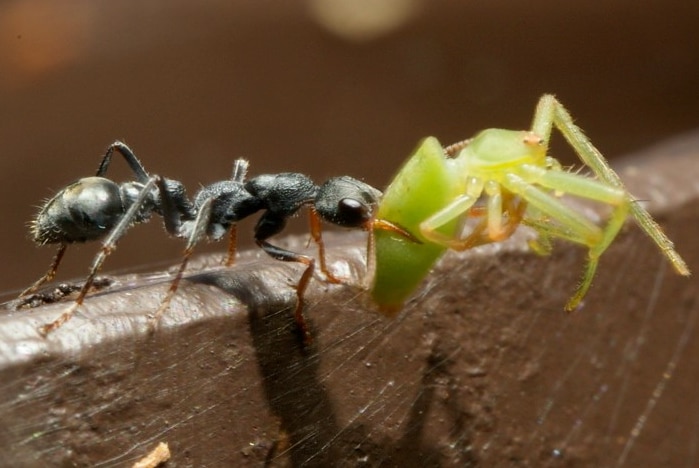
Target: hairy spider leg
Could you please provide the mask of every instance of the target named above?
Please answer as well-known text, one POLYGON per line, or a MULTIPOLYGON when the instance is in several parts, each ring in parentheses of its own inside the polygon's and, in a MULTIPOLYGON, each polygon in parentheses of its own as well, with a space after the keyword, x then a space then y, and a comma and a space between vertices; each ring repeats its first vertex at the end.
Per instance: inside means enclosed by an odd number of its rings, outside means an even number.
POLYGON ((484 182, 478 178, 472 177, 467 184, 467 193, 458 197, 444 208, 428 218, 420 224, 421 234, 430 241, 447 247, 453 250, 462 251, 485 244, 502 241, 510 237, 514 232, 523 219, 527 204, 507 190, 503 192, 499 185, 493 181, 484 182), (484 211, 484 219, 471 229, 466 237, 454 237, 438 232, 439 228, 460 217, 480 215, 484 211), (487 203, 485 209, 473 206, 485 190, 487 197, 487 203))
POLYGON ((532 165, 523 165, 520 175, 509 174, 501 181, 504 187, 521 197, 536 209, 537 217, 524 217, 524 224, 530 225, 543 235, 543 244, 539 245, 539 252, 545 252, 551 237, 558 237, 587 246, 588 250, 587 266, 575 293, 565 306, 566 310, 574 310, 579 304, 591 285, 600 257, 614 239, 623 225, 629 210, 629 205, 625 190, 618 187, 612 187, 604 183, 578 175, 561 171, 548 170, 532 165), (597 201, 613 206, 613 211, 606 226, 601 228, 583 215, 571 209, 545 189, 559 191, 597 201))
POLYGON ((690 271, 686 263, 676 251, 672 242, 665 234, 643 206, 629 195, 619 177, 613 170, 602 155, 585 135, 581 129, 575 125, 571 116, 562 104, 552 95, 544 95, 539 101, 535 113, 532 125, 532 132, 548 141, 554 126, 558 129, 580 158, 594 173, 599 179, 624 191, 629 204, 631 213, 641 227, 669 260, 677 272, 684 276, 690 275, 690 271))
POLYGON ((587 268, 575 293, 566 306, 566 310, 572 310, 578 305, 590 286, 596 270, 600 256, 613 240, 623 225, 629 206, 624 189, 560 170, 560 165, 552 165, 551 170, 530 164, 522 164, 518 170, 520 174, 508 173, 499 182, 472 177, 468 180, 465 193, 421 224, 421 233, 431 241, 455 250, 463 250, 483 244, 504 240, 511 235, 519 224, 523 222, 534 228, 543 235, 542 243, 531 245, 539 253, 547 253, 550 237, 560 237, 587 246, 589 250, 587 268), (602 229, 582 215, 571 210, 553 195, 536 186, 558 193, 568 193, 614 206, 614 210, 606 227, 602 229), (439 233, 437 229, 468 212, 483 193, 487 196, 487 217, 465 238, 455 238, 439 233), (533 219, 524 215, 528 205, 532 205, 539 214, 533 219), (507 213, 507 219, 503 224, 503 213, 507 213))
POLYGON ((137 197, 121 219, 104 241, 100 250, 94 259, 85 282, 73 304, 60 315, 57 319, 50 323, 42 326, 38 330, 40 335, 45 337, 50 333, 58 328, 70 319, 82 304, 84 299, 93 283, 96 275, 99 271, 106 258, 114 251, 119 240, 133 223, 142 207, 147 200, 152 190, 156 185, 159 176, 152 176, 148 180, 137 197))

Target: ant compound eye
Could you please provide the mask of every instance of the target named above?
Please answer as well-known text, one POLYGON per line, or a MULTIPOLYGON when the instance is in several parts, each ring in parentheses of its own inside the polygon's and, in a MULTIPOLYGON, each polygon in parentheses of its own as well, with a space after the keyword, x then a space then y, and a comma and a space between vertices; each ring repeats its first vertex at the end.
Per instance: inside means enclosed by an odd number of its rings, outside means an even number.
POLYGON ((350 198, 343 198, 338 203, 338 217, 341 225, 349 227, 360 226, 368 221, 371 216, 371 211, 368 205, 358 200, 350 198))

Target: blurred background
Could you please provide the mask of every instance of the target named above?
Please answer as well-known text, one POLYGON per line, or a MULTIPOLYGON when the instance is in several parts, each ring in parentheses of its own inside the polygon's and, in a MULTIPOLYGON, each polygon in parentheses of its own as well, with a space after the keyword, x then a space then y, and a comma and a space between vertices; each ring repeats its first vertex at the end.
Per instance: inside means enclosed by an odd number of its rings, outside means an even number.
MULTIPOLYGON (((528 128, 538 96, 555 92, 598 146, 610 159, 699 126, 699 2, 689 0, 607 1, 566 2, 371 0, 245 1, 89 1, 5 1, 0 6, 0 208, 2 212, 0 290, 14 295, 44 273, 53 255, 53 247, 38 248, 29 240, 27 226, 42 201, 76 178, 93 175, 108 144, 119 138, 131 146, 150 172, 181 180, 193 196, 200 185, 229 177, 235 157, 250 158, 252 174, 292 171, 307 173, 319 182, 332 175, 349 174, 382 189, 422 136, 435 135, 445 144, 469 137, 484 127, 528 128)), ((184 242, 167 238, 159 218, 131 230, 105 265, 105 271, 154 267, 177 263, 184 242)), ((90 244, 69 249, 58 279, 83 277, 98 246, 90 244)), ((116 159, 109 174, 121 181, 131 177, 122 160, 116 159)), ((249 247, 254 220, 241 224, 241 245, 249 247)), ((557 157, 572 163, 572 156, 558 140, 554 147, 557 157)), ((305 228, 305 218, 291 229, 297 233, 305 228)), ((207 247, 224 251, 223 245, 207 247)))

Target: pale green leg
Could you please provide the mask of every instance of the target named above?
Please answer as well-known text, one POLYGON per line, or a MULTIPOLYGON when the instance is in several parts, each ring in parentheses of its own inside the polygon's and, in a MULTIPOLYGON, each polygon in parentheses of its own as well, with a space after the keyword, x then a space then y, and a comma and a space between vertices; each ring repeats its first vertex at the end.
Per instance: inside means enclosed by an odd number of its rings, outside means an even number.
POLYGON ((476 246, 503 240, 510 237, 519 224, 524 207, 513 206, 509 200, 507 206, 508 218, 507 223, 503 223, 503 196, 499 184, 493 181, 489 181, 484 184, 480 179, 471 178, 466 189, 467 193, 458 197, 444 208, 431 216, 420 224, 421 234, 431 242, 458 251, 465 250, 476 246), (484 191, 487 198, 487 216, 465 237, 456 237, 443 234, 438 231, 441 227, 466 214, 480 197, 484 191))
POLYGON ((440 233, 438 229, 464 214, 474 205, 479 197, 465 194, 458 197, 443 209, 431 216, 420 224, 420 229, 422 236, 433 243, 457 250, 455 244, 459 241, 451 236, 440 233))
POLYGON ((525 223, 533 227, 542 234, 542 242, 533 246, 537 251, 547 252, 551 237, 562 238, 588 246, 588 262, 581 281, 576 291, 565 307, 568 311, 575 309, 587 292, 592 283, 600 257, 616 236, 623 225, 628 212, 628 204, 623 191, 609 188, 604 184, 573 174, 555 171, 550 171, 532 166, 524 166, 523 172, 527 179, 511 174, 503 180, 503 185, 509 190, 520 195, 537 210, 557 222, 527 217, 525 223), (602 229, 577 212, 571 210, 555 197, 531 184, 537 184, 549 189, 564 191, 573 195, 604 202, 616 206, 607 225, 602 229))
POLYGON ((464 215, 476 202, 482 193, 484 186, 483 182, 479 179, 475 178, 471 178, 467 184, 466 189, 466 193, 457 197, 445 207, 432 215, 424 221, 420 223, 420 229, 422 236, 433 243, 457 250, 459 241, 451 236, 438 232, 439 228, 464 215))
MULTIPOLYGON (((545 141, 549 141, 554 124, 576 152, 585 165, 591 168, 596 176, 601 180, 626 192, 623 183, 601 154, 584 134, 580 128, 575 125, 571 116, 559 101, 553 95, 544 95, 538 103, 533 122, 531 131, 542 137, 545 141)), ((629 198, 628 203, 628 209, 644 231, 654 241, 669 260, 679 274, 686 276, 690 274, 689 268, 681 257, 675 250, 673 244, 646 210, 638 203, 629 198)), ((623 223, 623 220, 612 219, 611 223, 623 223)), ((615 213, 612 217, 621 215, 615 213)))

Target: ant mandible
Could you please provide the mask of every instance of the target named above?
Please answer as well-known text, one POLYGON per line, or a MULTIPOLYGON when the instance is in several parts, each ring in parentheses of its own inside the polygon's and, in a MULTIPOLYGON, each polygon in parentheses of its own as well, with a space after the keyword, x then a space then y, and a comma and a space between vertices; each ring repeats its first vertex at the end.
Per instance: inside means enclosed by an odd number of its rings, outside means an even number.
POLYGON ((245 181, 249 163, 243 159, 236 159, 231 179, 213 183, 200 189, 192 203, 187 197, 183 184, 178 181, 148 174, 139 160, 126 144, 118 141, 109 146, 94 177, 83 178, 67 186, 44 205, 32 224, 32 237, 39 244, 59 244, 59 248, 46 274, 20 294, 21 298, 33 293, 43 284, 53 279, 69 244, 104 239, 102 246, 92 263, 89 273, 73 304, 54 321, 39 328, 39 333, 44 337, 69 320, 83 302, 107 256, 114 251, 119 240, 132 225, 149 221, 153 212, 163 217, 166 230, 171 236, 187 239, 183 259, 166 295, 149 323, 153 331, 177 290, 194 247, 205 236, 212 240, 219 240, 229 232, 229 246, 225 263, 228 267, 234 263, 237 236, 236 223, 260 210, 265 211, 254 229, 255 242, 276 260, 299 262, 307 265, 296 288, 297 304, 293 315, 305 342, 311 341, 303 313, 303 296, 315 269, 315 258, 286 250, 268 242, 269 238, 282 231, 288 218, 305 206, 310 208, 311 234, 319 249, 320 268, 329 282, 341 283, 327 268, 321 230, 321 220, 344 227, 367 230, 370 234, 367 250, 368 257, 373 256, 373 229, 389 230, 415 241, 412 235, 394 224, 375 218, 375 210, 382 192, 349 176, 334 177, 318 187, 304 174, 288 173, 261 175, 245 181), (119 184, 105 177, 114 152, 121 154, 135 175, 136 180, 119 184))

